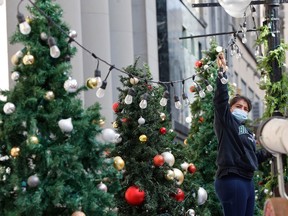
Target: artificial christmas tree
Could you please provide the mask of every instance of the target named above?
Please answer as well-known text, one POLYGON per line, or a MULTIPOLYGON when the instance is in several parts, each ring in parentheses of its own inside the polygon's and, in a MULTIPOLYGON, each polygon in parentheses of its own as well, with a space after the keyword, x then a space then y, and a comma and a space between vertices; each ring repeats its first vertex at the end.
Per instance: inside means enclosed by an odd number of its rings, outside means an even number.
POLYGON ((70 30, 61 19, 62 10, 54 1, 46 0, 38 0, 31 6, 27 7, 31 14, 25 19, 23 14, 18 10, 19 25, 11 40, 12 44, 21 43, 24 48, 12 56, 11 60, 14 66, 10 77, 16 82, 14 88, 9 91, 1 91, 2 97, 0 104, 1 111, 0 116, 0 139, 1 147, 0 152, 1 156, 0 165, 0 215, 10 216, 19 215, 25 216, 38 215, 113 215, 113 194, 118 188, 116 172, 112 165, 113 161, 106 156, 111 144, 97 141, 96 136, 101 133, 101 117, 99 112, 100 108, 99 104, 93 105, 87 109, 83 109, 83 105, 78 97, 78 93, 91 87, 95 86, 95 82, 89 82, 88 88, 84 86, 78 87, 76 79, 71 78, 71 69, 70 58, 74 55, 76 50, 71 45, 76 36, 75 32, 70 30))
MULTIPOLYGON (((124 69, 127 75, 119 77, 124 87, 119 89, 120 94, 118 99, 116 113, 116 119, 113 125, 116 125, 116 129, 121 137, 114 150, 111 154, 118 162, 120 157, 123 165, 120 169, 116 165, 116 169, 123 172, 123 178, 121 182, 122 189, 116 196, 115 194, 119 215, 184 215, 189 209, 184 209, 184 203, 190 202, 190 207, 194 206, 192 201, 185 198, 187 194, 181 189, 184 178, 184 174, 179 166, 173 165, 177 159, 173 154, 176 145, 173 143, 175 134, 171 129, 169 118, 166 108, 167 97, 168 91, 161 85, 152 81, 152 77, 147 67, 139 68, 136 61, 134 65, 129 66, 124 69)), ((186 192, 190 193, 190 189, 186 192)))

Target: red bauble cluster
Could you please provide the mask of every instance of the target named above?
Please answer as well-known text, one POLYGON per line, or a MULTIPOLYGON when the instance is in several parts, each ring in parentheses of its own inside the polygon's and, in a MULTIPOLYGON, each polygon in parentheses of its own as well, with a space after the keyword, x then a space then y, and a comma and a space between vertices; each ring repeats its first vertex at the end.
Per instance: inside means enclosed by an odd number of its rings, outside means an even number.
POLYGON ((199 60, 195 62, 195 67, 198 68, 202 67, 203 64, 201 60, 199 60))
POLYGON ((114 104, 113 102, 112 108, 115 113, 118 113, 119 111, 119 102, 115 102, 114 104))
POLYGON ((158 166, 162 166, 165 162, 164 157, 161 155, 156 155, 153 159, 153 161, 154 165, 160 167, 158 166))
POLYGON ((126 190, 125 194, 125 198, 128 204, 136 206, 137 205, 141 205, 144 201, 145 197, 145 193, 142 189, 141 191, 137 186, 131 186, 126 190))
POLYGON ((196 172, 197 168, 196 167, 192 162, 191 164, 189 164, 188 168, 188 172, 192 173, 192 174, 196 172))
POLYGON ((180 202, 184 200, 185 199, 185 195, 183 191, 179 188, 177 188, 177 193, 172 195, 172 196, 176 201, 180 202))
POLYGON ((160 133, 164 135, 165 134, 167 133, 167 129, 165 127, 161 127, 159 131, 160 133))

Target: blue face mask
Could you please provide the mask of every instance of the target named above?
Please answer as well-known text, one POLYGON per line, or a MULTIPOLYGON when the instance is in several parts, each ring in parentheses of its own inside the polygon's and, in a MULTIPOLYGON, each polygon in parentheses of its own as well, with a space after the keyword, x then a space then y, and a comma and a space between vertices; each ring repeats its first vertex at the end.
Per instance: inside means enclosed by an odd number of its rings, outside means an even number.
POLYGON ((235 108, 233 112, 232 113, 233 116, 237 118, 236 119, 240 121, 241 123, 247 120, 248 118, 248 113, 244 111, 241 109, 235 108))

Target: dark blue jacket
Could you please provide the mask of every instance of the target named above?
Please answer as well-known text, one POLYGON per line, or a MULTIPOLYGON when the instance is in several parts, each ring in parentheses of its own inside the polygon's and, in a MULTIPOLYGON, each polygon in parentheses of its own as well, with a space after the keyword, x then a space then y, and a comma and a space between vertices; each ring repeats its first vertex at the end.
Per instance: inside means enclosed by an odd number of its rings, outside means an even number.
MULTIPOLYGON (((252 179, 254 172, 258 167, 258 163, 262 162, 271 156, 264 149, 256 152, 256 144, 253 133, 235 118, 230 111, 228 89, 227 84, 222 84, 218 77, 216 83, 217 86, 215 91, 214 100, 215 111, 214 120, 214 128, 218 141, 218 150, 217 161, 216 161, 218 168, 216 175, 216 178, 220 178, 226 175, 231 174, 236 174, 241 176, 245 178, 252 179)), ((224 74, 225 78, 227 76, 224 74)))

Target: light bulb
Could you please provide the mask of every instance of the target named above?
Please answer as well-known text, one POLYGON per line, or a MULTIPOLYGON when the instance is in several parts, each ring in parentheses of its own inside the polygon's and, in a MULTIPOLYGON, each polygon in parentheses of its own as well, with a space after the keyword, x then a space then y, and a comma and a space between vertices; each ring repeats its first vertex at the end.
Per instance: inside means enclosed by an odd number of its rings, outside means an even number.
POLYGON ((165 91, 162 96, 161 100, 160 101, 160 105, 162 106, 166 106, 167 104, 167 103, 169 96, 169 92, 167 91, 165 91))
POLYGON ((96 95, 99 99, 100 98, 104 97, 105 93, 105 90, 107 85, 107 81, 104 80, 102 83, 101 87, 97 90, 96 95))
POLYGON ((185 123, 189 123, 188 124, 192 122, 192 117, 191 116, 187 116, 185 120, 187 122, 185 123))
POLYGON ((243 23, 242 32, 245 33, 247 32, 247 28, 246 21, 243 23))
POLYGON ((147 108, 147 103, 148 93, 146 93, 141 96, 142 99, 140 103, 139 102, 139 106, 142 110, 143 109, 147 108))
POLYGON ((17 17, 19 24, 19 28, 20 32, 24 35, 28 35, 31 31, 31 27, 30 26, 26 21, 23 14, 19 12, 17 13, 17 17))
POLYGON ((131 88, 128 90, 128 92, 124 100, 125 104, 131 104, 133 100, 133 97, 135 94, 134 90, 131 88))
POLYGON ((97 87, 101 86, 102 85, 101 72, 100 70, 96 69, 95 72, 94 72, 97 83, 97 87))
POLYGON ((213 90, 213 88, 211 84, 209 84, 208 80, 205 80, 206 88, 208 92, 212 92, 213 90))
POLYGON ((222 77, 220 80, 222 84, 227 84, 228 80, 226 78, 222 77))
POLYGON ((178 96, 174 96, 175 106, 176 109, 181 109, 182 107, 182 105, 180 101, 178 96))
POLYGON ((48 40, 48 44, 50 48, 50 56, 53 58, 57 58, 59 57, 61 53, 57 45, 56 46, 56 42, 54 38, 53 37, 49 37, 48 40))
POLYGON ((184 106, 188 106, 190 103, 190 102, 187 95, 184 93, 183 92, 182 97, 184 106))
POLYGON ((244 33, 242 38, 242 42, 243 44, 247 43, 247 41, 246 34, 244 33))
POLYGON ((259 53, 259 48, 260 47, 256 46, 254 54, 255 56, 259 56, 260 52, 259 53))
POLYGON ((201 89, 199 92, 199 96, 202 98, 204 98, 206 96, 205 92, 201 89))

